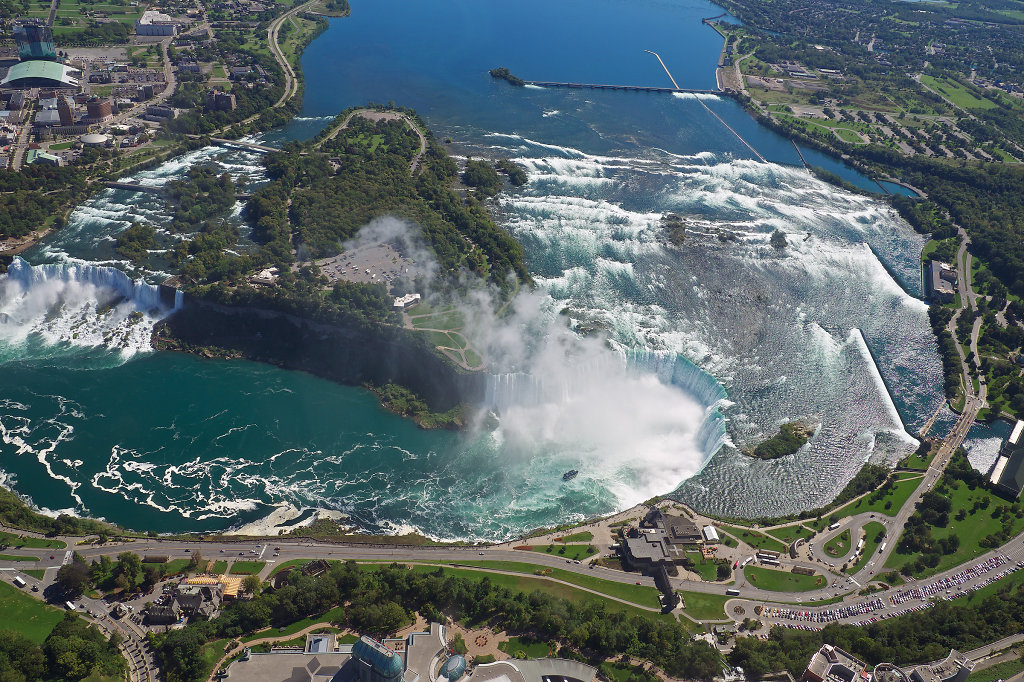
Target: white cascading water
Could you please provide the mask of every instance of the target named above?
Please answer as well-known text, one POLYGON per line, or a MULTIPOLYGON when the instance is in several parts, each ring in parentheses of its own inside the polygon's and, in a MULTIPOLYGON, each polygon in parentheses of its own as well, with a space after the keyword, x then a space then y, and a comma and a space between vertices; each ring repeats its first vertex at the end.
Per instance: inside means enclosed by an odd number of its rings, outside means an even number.
POLYGON ((505 444, 515 450, 517 442, 526 447, 545 443, 556 451, 577 453, 579 467, 609 484, 624 505, 633 504, 660 492, 665 492, 698 471, 728 440, 725 420, 718 408, 727 402, 725 390, 714 378, 674 352, 631 351, 555 367, 543 364, 528 371, 488 375, 483 407, 498 412, 505 444))
MULTIPOLYGON (((116 268, 69 262, 34 265, 16 257, 0 281, 0 340, 9 345, 22 345, 34 337, 49 345, 62 343, 76 346, 105 347, 118 350, 126 356, 150 348, 153 325, 173 310, 162 303, 159 286, 136 280, 116 268)), ((182 299, 179 291, 175 297, 174 309, 180 307, 182 299)))

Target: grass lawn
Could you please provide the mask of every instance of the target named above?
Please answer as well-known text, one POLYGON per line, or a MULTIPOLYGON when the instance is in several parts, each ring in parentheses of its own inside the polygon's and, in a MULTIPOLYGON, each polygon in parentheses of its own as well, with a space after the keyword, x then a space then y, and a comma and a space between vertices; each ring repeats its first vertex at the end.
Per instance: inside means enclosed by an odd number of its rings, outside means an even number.
POLYGON ((582 532, 575 533, 562 537, 556 538, 557 541, 567 543, 592 542, 594 535, 589 531, 584 531, 582 532))
MULTIPOLYGON (((931 575, 968 561, 989 550, 980 546, 980 541, 986 537, 1001 530, 1002 526, 1000 518, 992 515, 1001 507, 1006 505, 1005 501, 980 487, 972 491, 964 482, 954 481, 955 488, 951 487, 949 497, 952 504, 949 523, 946 528, 932 527, 931 534, 933 539, 940 540, 955 534, 960 540, 959 548, 953 554, 943 555, 935 568, 928 568, 917 577, 931 575), (976 502, 983 505, 987 503, 988 508, 971 511, 976 502), (957 520, 956 516, 960 509, 967 512, 963 520, 957 520)), ((899 569, 916 559, 917 555, 910 555, 894 552, 884 566, 888 569, 899 569)), ((1024 519, 1012 516, 1011 535, 1015 536, 1024 530, 1024 519)))
POLYGON ((266 563, 262 561, 237 561, 232 564, 230 571, 231 574, 240 575, 257 574, 262 570, 266 563))
POLYGON ((769 569, 757 566, 749 565, 744 570, 745 575, 751 583, 764 590, 784 592, 793 592, 808 591, 824 587, 826 582, 824 577, 816 574, 809 576, 779 570, 769 569))
POLYGON ((22 537, 12 533, 4 532, 0 532, 0 547, 7 548, 43 548, 64 549, 68 546, 63 541, 32 537, 22 537))
POLYGON ((920 474, 903 472, 896 475, 897 479, 892 488, 880 496, 875 492, 848 504, 815 521, 807 523, 812 527, 820 531, 840 519, 860 513, 871 512, 894 516, 921 482, 922 478, 920 474))
POLYGON ((773 538, 752 529, 723 525, 722 527, 726 529, 736 538, 757 549, 763 549, 773 551, 784 552, 787 548, 783 543, 773 538))
POLYGON ((495 561, 464 561, 457 564, 496 570, 534 575, 540 570, 544 576, 566 582, 643 606, 658 607, 659 591, 653 587, 606 580, 596 577, 562 569, 517 562, 495 561))
POLYGON ((874 555, 881 542, 874 539, 886 530, 880 522, 870 522, 864 525, 863 529, 865 533, 864 538, 864 547, 860 559, 851 567, 845 572, 851 575, 855 575, 859 571, 867 564, 874 555))
POLYGON ((34 562, 39 560, 38 557, 26 556, 14 555, 0 554, 0 560, 8 561, 25 562, 34 562))
POLYGON ((814 533, 814 531, 801 524, 797 524, 766 531, 766 533, 788 544, 794 542, 797 538, 809 539, 814 533))
POLYGON ((211 574, 221 575, 225 573, 227 569, 227 562, 224 560, 219 560, 214 562, 208 570, 211 574))
POLYGON ((200 652, 201 657, 204 663, 205 670, 209 673, 225 653, 225 648, 231 639, 225 638, 223 639, 215 640, 202 645, 200 652))
POLYGON ((921 75, 921 82, 944 96, 958 106, 967 109, 989 109, 997 107, 994 103, 974 95, 969 88, 954 80, 947 78, 941 79, 926 75, 921 75))
POLYGON ((508 641, 499 643, 498 648, 506 653, 515 659, 517 653, 523 653, 527 659, 545 658, 552 654, 550 647, 546 642, 533 641, 525 638, 517 637, 511 637, 508 641))
POLYGON ((597 553, 595 549, 588 545, 579 544, 573 545, 559 544, 552 545, 541 545, 533 546, 532 551, 551 554, 554 556, 562 557, 568 560, 581 560, 589 557, 597 553))
POLYGON ((723 595, 699 593, 693 592, 677 591, 682 597, 684 601, 684 612, 694 619, 701 620, 721 620, 726 618, 725 609, 725 603, 730 597, 723 595))
POLYGON ((0 621, 3 627, 20 633, 35 643, 42 643, 59 621, 63 620, 64 614, 62 610, 49 606, 7 583, 0 582, 0 621))
MULTIPOLYGON (((635 615, 651 619, 665 619, 675 622, 675 617, 670 614, 661 614, 600 597, 569 586, 551 582, 542 578, 524 575, 518 576, 490 573, 446 567, 440 567, 446 573, 473 580, 482 580, 485 576, 494 584, 527 594, 538 591, 579 603, 583 601, 599 601, 609 611, 623 612, 629 615, 635 615)), ((413 570, 428 572, 436 571, 439 567, 431 566, 414 566, 413 570)), ((563 576, 558 574, 558 569, 554 569, 552 576, 561 580, 563 576)), ((591 578, 610 585, 618 586, 618 583, 591 578)), ((373 570, 375 566, 363 564, 366 570, 373 570)), ((622 588, 641 587, 637 586, 622 585, 622 588)), ((655 588, 646 588, 656 595, 655 588)))
POLYGON ((829 556, 836 557, 844 556, 849 552, 851 545, 851 533, 848 528, 824 545, 824 550, 829 556))
POLYGON ((23 573, 39 580, 43 579, 45 573, 45 569, 22 569, 21 573, 23 573))
POLYGON ((302 566, 306 564, 311 563, 314 559, 291 559, 293 560, 288 560, 274 567, 269 575, 271 577, 283 570, 290 567, 297 566, 302 566))
POLYGON ((212 74, 214 78, 222 79, 227 78, 226 72, 223 66, 219 63, 213 65, 212 74))
POLYGON ((714 582, 717 578, 717 564, 712 560, 703 558, 702 554, 699 552, 685 552, 693 560, 694 564, 691 570, 699 574, 702 580, 708 582, 714 582))
POLYGON ((1010 678, 1024 670, 1024 659, 1020 660, 1008 661, 994 665, 978 672, 971 673, 967 679, 967 682, 994 682, 1001 679, 1005 680, 1010 678))
POLYGON ((259 639, 270 637, 277 637, 288 636, 318 623, 330 623, 341 622, 344 617, 344 607, 338 606, 322 614, 303 619, 290 624, 282 628, 269 628, 241 638, 241 642, 245 643, 259 639))

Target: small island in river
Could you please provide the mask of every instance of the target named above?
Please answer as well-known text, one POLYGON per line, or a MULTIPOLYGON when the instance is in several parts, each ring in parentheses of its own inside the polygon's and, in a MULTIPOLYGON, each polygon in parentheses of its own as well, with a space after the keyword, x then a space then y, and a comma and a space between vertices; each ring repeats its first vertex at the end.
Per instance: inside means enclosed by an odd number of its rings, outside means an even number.
POLYGON ((772 460, 796 453, 809 439, 814 432, 814 428, 802 422, 795 421, 782 424, 779 433, 762 442, 751 451, 745 451, 748 455, 760 459, 772 460))
POLYGON ((498 67, 490 70, 490 74, 492 78, 504 80, 514 86, 521 87, 525 85, 525 81, 515 76, 505 67, 498 67))

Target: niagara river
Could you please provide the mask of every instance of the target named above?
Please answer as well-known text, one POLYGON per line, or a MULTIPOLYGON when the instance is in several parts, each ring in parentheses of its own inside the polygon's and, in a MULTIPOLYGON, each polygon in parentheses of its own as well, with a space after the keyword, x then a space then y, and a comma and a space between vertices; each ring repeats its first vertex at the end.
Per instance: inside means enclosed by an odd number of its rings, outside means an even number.
MULTIPOLYGON (((881 198, 840 190, 805 171, 793 143, 759 126, 736 102, 721 96, 522 88, 489 78, 488 69, 502 65, 524 79, 665 86, 666 72, 646 50, 657 50, 681 87, 712 90, 722 37, 700 21, 722 11, 704 0, 643 0, 634 3, 527 0, 512 7, 462 0, 441 3, 352 0, 351 16, 335 20, 302 54, 305 91, 301 115, 256 140, 271 145, 312 137, 346 107, 388 101, 414 108, 457 158, 511 158, 528 170, 528 184, 501 192, 491 203, 495 219, 523 245, 536 288, 512 304, 505 337, 493 338, 483 405, 502 417, 496 430, 427 431, 382 409, 370 392, 266 365, 151 350, 152 326, 184 303, 150 285, 170 273, 149 272, 146 282, 131 282, 114 250, 116 236, 136 220, 164 226, 171 219, 159 196, 107 189, 76 208, 66 226, 17 259, 0 284, 0 481, 42 509, 100 517, 126 527, 164 532, 223 530, 259 520, 277 508, 337 510, 371 533, 419 532, 442 540, 503 540, 536 528, 612 512, 665 493, 708 513, 744 516, 784 514, 827 504, 866 461, 893 464, 918 445, 913 435, 942 403, 942 369, 921 293, 919 258, 927 236, 916 234, 881 198), (793 419, 815 425, 809 443, 793 455, 765 462, 741 454, 793 419), (599 329, 608 337, 575 356, 539 337, 566 325, 599 329), (661 218, 669 212, 686 220, 685 240, 667 241, 661 218), (769 243, 776 230, 786 234, 786 249, 769 243), (723 121, 769 161, 762 163, 723 121)), ((257 186, 265 180, 258 152, 210 147, 191 152, 125 180, 155 186, 181 177, 195 164, 210 163, 257 186)), ((871 192, 879 185, 821 153, 804 149, 806 159, 871 192)), ((937 429, 952 424, 953 414, 944 408, 937 429)), ((242 203, 232 217, 242 225, 242 203)))

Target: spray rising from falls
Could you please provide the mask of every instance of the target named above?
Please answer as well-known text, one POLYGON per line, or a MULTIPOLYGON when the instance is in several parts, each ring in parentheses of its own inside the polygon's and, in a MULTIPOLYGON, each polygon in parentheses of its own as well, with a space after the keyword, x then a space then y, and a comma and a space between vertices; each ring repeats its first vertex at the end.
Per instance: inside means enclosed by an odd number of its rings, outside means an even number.
POLYGON ((19 257, 14 259, 5 278, 0 278, 0 342, 8 346, 19 346, 67 344, 72 346, 113 348, 126 355, 149 349, 153 325, 171 311, 182 306, 181 292, 168 290, 164 297, 159 286, 133 279, 116 268, 64 262, 33 266, 19 257))
POLYGON ((725 420, 717 408, 727 400, 724 389, 711 377, 682 357, 670 352, 630 351, 615 354, 603 346, 578 357, 571 353, 558 363, 545 362, 543 351, 528 371, 489 375, 484 406, 499 413, 505 452, 513 456, 520 451, 542 449, 563 454, 566 467, 579 468, 583 475, 604 481, 623 507, 665 492, 696 473, 728 441, 725 420))

